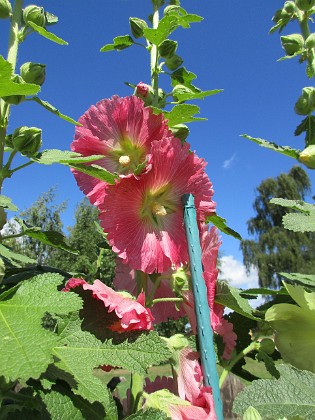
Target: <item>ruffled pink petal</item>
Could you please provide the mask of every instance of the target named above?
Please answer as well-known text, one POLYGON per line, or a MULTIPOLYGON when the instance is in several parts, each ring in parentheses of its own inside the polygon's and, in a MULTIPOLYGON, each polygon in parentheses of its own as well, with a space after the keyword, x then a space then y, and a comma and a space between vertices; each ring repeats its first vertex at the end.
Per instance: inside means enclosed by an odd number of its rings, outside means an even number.
POLYGON ((92 286, 82 279, 76 279, 72 278, 67 283, 63 291, 69 291, 74 288, 82 286, 83 290, 90 290, 92 293, 94 298, 102 301, 110 314, 113 310, 118 318, 117 322, 108 327, 112 330, 119 332, 135 330, 151 330, 152 328, 153 317, 149 309, 144 307, 144 297, 142 293, 136 301, 128 297, 124 297, 107 286, 97 279, 92 286))
POLYGON ((204 163, 192 153, 189 152, 189 144, 182 145, 179 139, 175 138, 152 142, 152 170, 144 174, 138 180, 132 177, 122 179, 114 186, 108 186, 100 214, 101 225, 108 234, 109 243, 122 259, 133 268, 150 274, 156 272, 161 273, 166 271, 172 266, 177 267, 188 262, 186 237, 183 225, 183 215, 181 198, 186 193, 194 193, 198 220, 204 220, 207 215, 213 213, 215 209, 215 204, 212 200, 213 191, 212 185, 204 171, 204 163), (155 223, 148 217, 143 216, 144 203, 149 196, 159 201, 158 192, 163 190, 164 198, 171 208, 166 215, 156 217, 159 222, 155 223))
MULTIPOLYGON (((104 168, 111 172, 116 172, 122 176, 132 173, 137 165, 150 158, 150 150, 152 141, 173 137, 162 114, 154 115, 151 109, 144 106, 142 99, 132 96, 121 98, 113 95, 112 99, 104 99, 96 104, 91 106, 79 120, 82 125, 77 127, 74 140, 71 145, 71 149, 85 156, 96 155, 104 155, 102 159, 86 164, 87 165, 95 164, 104 168), (124 150, 123 155, 130 155, 131 161, 130 167, 123 167, 119 162, 119 150, 124 150)), ((103 181, 97 180, 90 176, 74 170, 74 175, 81 190, 88 196, 91 203, 96 205, 100 203, 103 194, 101 190, 107 185, 103 181)))

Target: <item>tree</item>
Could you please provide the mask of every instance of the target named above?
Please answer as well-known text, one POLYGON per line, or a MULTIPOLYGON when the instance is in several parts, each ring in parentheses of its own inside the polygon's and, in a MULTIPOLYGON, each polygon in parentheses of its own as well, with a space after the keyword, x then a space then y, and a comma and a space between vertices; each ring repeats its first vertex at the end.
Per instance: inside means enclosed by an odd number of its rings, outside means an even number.
MULTIPOLYGON (((36 202, 31 207, 20 213, 20 216, 26 224, 32 227, 39 227, 44 231, 54 231, 62 233, 63 225, 61 218, 61 213, 66 209, 66 203, 64 202, 60 204, 53 204, 56 196, 55 187, 52 187, 46 192, 40 195, 36 202)), ((29 257, 36 259, 39 265, 47 265, 50 259, 59 253, 60 251, 46 244, 28 236, 24 236, 15 241, 14 248, 17 251, 29 257)))
POLYGON ((76 210, 75 217, 75 222, 74 226, 69 228, 68 244, 75 250, 79 251, 79 255, 75 255, 61 251, 54 254, 49 260, 49 265, 84 277, 86 281, 91 281, 97 278, 101 280, 106 284, 110 285, 114 276, 115 266, 115 255, 106 243, 104 235, 98 225, 98 211, 96 207, 92 206, 85 197, 79 204, 76 210))
POLYGON ((253 264, 258 270, 259 283, 261 287, 278 287, 281 283, 281 272, 298 272, 306 274, 314 274, 315 270, 315 263, 314 259, 315 251, 315 234, 307 232, 294 232, 283 228, 282 223, 282 217, 289 211, 281 206, 270 203, 271 198, 282 198, 294 200, 303 200, 311 187, 310 181, 305 171, 300 166, 294 166, 287 174, 283 173, 275 178, 269 178, 263 181, 256 190, 258 194, 253 205, 256 215, 247 222, 249 234, 254 236, 255 240, 242 240, 241 247, 245 266, 248 271, 253 264))

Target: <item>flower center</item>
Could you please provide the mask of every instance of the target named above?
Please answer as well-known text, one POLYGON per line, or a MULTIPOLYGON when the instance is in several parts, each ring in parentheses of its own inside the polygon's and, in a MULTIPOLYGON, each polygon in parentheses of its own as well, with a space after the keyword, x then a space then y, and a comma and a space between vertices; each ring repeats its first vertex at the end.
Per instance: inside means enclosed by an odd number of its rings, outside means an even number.
POLYGON ((119 157, 119 164, 124 167, 128 166, 130 162, 131 161, 129 156, 127 155, 123 155, 119 157))
POLYGON ((145 219, 149 222, 155 227, 161 228, 164 223, 164 220, 167 215, 176 212, 178 206, 176 198, 173 196, 172 189, 170 185, 166 185, 155 191, 149 191, 145 194, 140 211, 140 215, 142 219, 145 219))

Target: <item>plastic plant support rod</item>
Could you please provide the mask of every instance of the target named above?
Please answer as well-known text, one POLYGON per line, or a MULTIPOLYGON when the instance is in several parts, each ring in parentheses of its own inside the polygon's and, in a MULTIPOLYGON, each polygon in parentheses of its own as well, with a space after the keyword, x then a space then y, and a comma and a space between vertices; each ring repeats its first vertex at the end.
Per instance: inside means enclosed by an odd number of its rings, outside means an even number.
POLYGON ((202 266, 202 258, 198 227, 194 202, 194 198, 192 194, 186 194, 182 197, 184 208, 184 219, 190 262, 190 267, 194 299, 200 355, 204 378, 204 386, 212 386, 212 391, 216 415, 218 420, 224 420, 222 402, 220 394, 219 379, 216 364, 216 356, 213 339, 213 333, 210 321, 210 309, 208 303, 206 286, 202 275, 203 271, 202 266))

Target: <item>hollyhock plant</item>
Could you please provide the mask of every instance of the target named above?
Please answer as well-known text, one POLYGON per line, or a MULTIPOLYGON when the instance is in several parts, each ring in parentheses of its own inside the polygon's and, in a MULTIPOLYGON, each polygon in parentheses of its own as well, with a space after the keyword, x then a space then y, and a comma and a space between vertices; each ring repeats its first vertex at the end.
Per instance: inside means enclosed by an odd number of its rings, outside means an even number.
POLYGON ((149 274, 155 272, 161 273, 166 271, 171 267, 177 267, 188 262, 187 243, 183 225, 182 196, 187 193, 192 193, 195 198, 195 203, 199 222, 205 221, 206 216, 215 212, 215 204, 212 200, 213 191, 211 183, 204 169, 206 165, 205 161, 189 151, 189 143, 181 144, 180 139, 170 138, 152 142, 150 162, 153 168, 138 179, 132 176, 121 179, 116 185, 109 185, 103 202, 99 207, 101 211, 100 215, 101 225, 108 234, 108 241, 120 258, 132 268, 149 274))
MULTIPOLYGON (((173 137, 162 114, 154 115, 151 109, 144 106, 143 100, 135 96, 124 97, 114 96, 110 99, 104 99, 89 108, 79 120, 80 126, 76 127, 74 140, 71 145, 71 149, 85 156, 96 155, 104 155, 102 159, 87 163, 87 165, 94 164, 102 167, 111 172, 117 173, 121 176, 126 176, 134 172, 140 165, 145 163, 150 151, 152 141, 173 137)), ((92 204, 97 205, 102 202, 105 194, 106 182, 94 178, 79 171, 73 170, 78 186, 88 197, 92 204)))
POLYGON ((67 283, 63 291, 67 292, 74 291, 79 288, 85 291, 91 291, 93 298, 103 302, 105 308, 108 313, 114 312, 115 316, 106 327, 111 330, 119 333, 127 331, 142 330, 152 330, 153 317, 149 309, 144 307, 145 299, 144 293, 141 293, 136 300, 129 297, 124 296, 110 288, 97 279, 92 285, 88 284, 85 280, 76 278, 71 278, 67 283))

